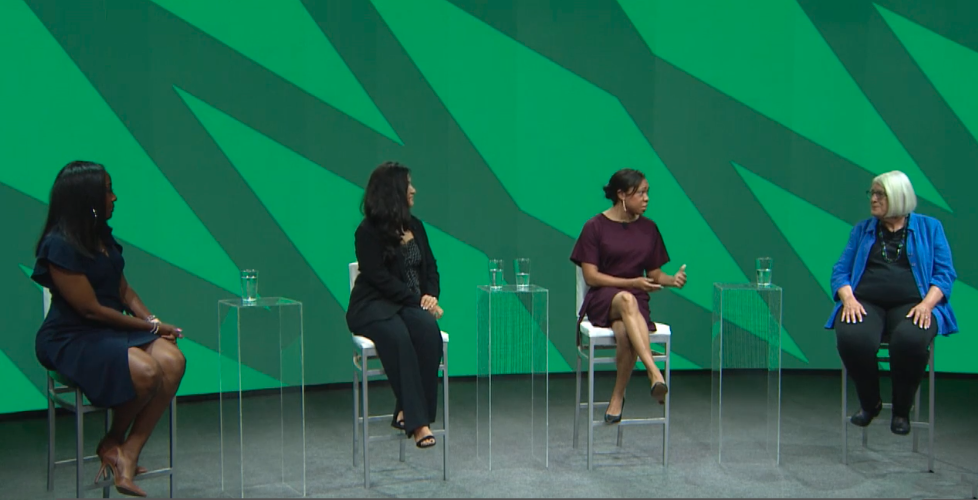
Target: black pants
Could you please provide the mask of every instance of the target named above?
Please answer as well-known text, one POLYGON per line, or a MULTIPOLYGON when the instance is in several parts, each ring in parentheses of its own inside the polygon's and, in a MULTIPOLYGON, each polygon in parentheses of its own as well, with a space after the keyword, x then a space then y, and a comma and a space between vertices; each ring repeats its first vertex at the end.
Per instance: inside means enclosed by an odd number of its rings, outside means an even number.
POLYGON ((385 320, 373 322, 362 328, 358 333, 374 342, 378 354, 396 398, 395 419, 399 410, 404 412, 405 429, 409 435, 417 428, 430 424, 436 420, 437 406, 438 368, 442 354, 442 340, 439 326, 431 313, 416 307, 404 307, 399 313, 385 320))
POLYGON ((836 318, 837 347, 841 358, 856 387, 862 409, 873 411, 881 401, 877 352, 883 339, 889 339, 890 372, 892 381, 892 411, 894 416, 909 417, 913 399, 925 371, 929 357, 929 347, 937 332, 936 320, 932 316, 930 326, 925 330, 913 324, 913 318, 905 317, 917 303, 888 308, 884 308, 868 302, 860 301, 867 313, 861 323, 844 323, 841 318, 841 308, 836 318))

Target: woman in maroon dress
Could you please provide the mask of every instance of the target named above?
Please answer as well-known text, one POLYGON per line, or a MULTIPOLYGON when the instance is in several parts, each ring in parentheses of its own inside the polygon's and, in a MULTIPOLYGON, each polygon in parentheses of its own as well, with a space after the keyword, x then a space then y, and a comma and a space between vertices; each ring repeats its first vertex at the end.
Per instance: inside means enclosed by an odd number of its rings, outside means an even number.
POLYGON ((625 391, 637 358, 641 359, 647 370, 651 385, 651 396, 662 404, 668 390, 661 373, 653 361, 648 339, 649 331, 655 331, 654 322, 650 319, 649 293, 668 287, 682 288, 686 281, 685 264, 674 276, 664 273, 660 268, 670 260, 657 225, 651 220, 642 216, 647 208, 649 185, 643 173, 632 169, 624 169, 615 173, 604 188, 605 196, 613 203, 612 207, 586 221, 569 259, 582 268, 583 276, 590 289, 585 297, 580 312, 595 326, 613 329, 617 344, 617 379, 605 418, 608 423, 620 422, 625 396, 625 391))

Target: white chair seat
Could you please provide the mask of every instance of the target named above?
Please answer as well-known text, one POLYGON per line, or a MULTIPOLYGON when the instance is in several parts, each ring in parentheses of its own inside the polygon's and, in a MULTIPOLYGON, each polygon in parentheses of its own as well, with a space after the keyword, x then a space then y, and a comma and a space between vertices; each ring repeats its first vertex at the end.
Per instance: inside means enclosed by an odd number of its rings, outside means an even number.
MULTIPOLYGON (((603 327, 595 327, 586 319, 581 322, 580 330, 582 337, 598 345, 614 345, 614 333, 612 329, 603 327)), ((656 331, 649 334, 650 343, 666 343, 671 337, 671 327, 666 324, 655 322, 656 331)))
MULTIPOLYGON (((361 336, 357 335, 353 335, 353 341, 355 346, 359 349, 364 351, 376 349, 374 343, 368 338, 361 336)), ((449 343, 449 336, 446 332, 442 331, 441 334, 443 343, 449 343)))
MULTIPOLYGON (((594 402, 594 388, 595 364, 616 364, 616 356, 597 356, 598 351, 617 347, 614 332, 611 328, 595 327, 585 316, 578 330, 579 339, 576 369, 576 399, 574 423, 573 448, 577 448, 580 411, 587 408, 588 424, 587 469, 592 470, 594 427, 607 425, 602 421, 595 421, 594 412, 596 407, 606 407, 608 402, 594 402), (587 402, 582 402, 582 359, 587 361, 587 371, 588 397, 587 402)), ((671 402, 667 392, 664 403, 664 412, 663 417, 622 419, 617 425, 618 429, 617 447, 623 446, 623 431, 626 426, 637 425, 663 425, 662 457, 664 466, 668 465, 669 418, 671 402)), ((649 332, 649 343, 661 345, 665 348, 663 353, 652 352, 653 361, 665 363, 663 373, 667 386, 671 383, 670 355, 671 351, 671 329, 669 325, 655 322, 656 332, 649 332)), ((576 314, 581 313, 583 301, 589 289, 580 267, 576 267, 576 314)))
MULTIPOLYGON (((352 363, 354 369, 353 444, 353 465, 357 465, 359 447, 362 446, 364 475, 364 488, 370 488, 369 442, 399 440, 399 461, 405 462, 405 443, 408 439, 403 432, 377 435, 370 435, 369 423, 389 422, 395 415, 369 415, 368 383, 370 378, 385 375, 383 368, 369 368, 368 364, 371 359, 378 359, 375 344, 368 338, 352 334, 354 353, 352 363)), ((433 434, 440 437, 443 451, 443 479, 448 481, 449 447, 449 397, 448 352, 449 335, 442 330, 442 360, 438 368, 441 373, 443 398, 443 429, 432 429, 433 434)), ((358 262, 349 263, 350 290, 352 291, 359 273, 358 262)))

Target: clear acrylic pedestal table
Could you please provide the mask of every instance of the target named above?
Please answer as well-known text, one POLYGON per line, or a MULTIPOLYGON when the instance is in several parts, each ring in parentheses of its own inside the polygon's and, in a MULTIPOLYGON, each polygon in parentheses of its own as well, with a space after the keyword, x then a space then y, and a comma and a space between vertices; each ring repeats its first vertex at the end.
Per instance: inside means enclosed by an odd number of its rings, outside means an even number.
POLYGON ((720 464, 780 464, 781 354, 782 312, 782 289, 775 285, 760 285, 748 283, 714 283, 712 334, 711 446, 720 464))
POLYGON ((249 304, 239 299, 219 300, 218 305, 220 372, 221 468, 223 492, 234 497, 304 497, 306 493, 306 458, 305 447, 303 314, 301 302, 282 297, 265 297, 249 304))
POLYGON ((535 285, 521 287, 513 285, 494 286, 477 286, 477 453, 479 458, 487 462, 490 470, 504 468, 549 467, 549 313, 549 290, 535 285))

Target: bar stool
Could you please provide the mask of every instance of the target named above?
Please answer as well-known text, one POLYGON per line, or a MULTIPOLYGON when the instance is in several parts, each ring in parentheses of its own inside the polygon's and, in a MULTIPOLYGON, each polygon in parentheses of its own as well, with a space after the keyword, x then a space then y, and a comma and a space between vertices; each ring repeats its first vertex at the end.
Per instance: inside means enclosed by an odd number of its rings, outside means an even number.
MULTIPOLYGON (((374 344, 369 338, 352 334, 354 379, 353 388, 353 466, 357 467, 358 451, 362 445, 364 467, 364 488, 370 488, 369 448, 368 444, 372 442, 399 440, 399 461, 405 462, 405 443, 408 438, 403 431, 377 436, 370 436, 369 423, 389 421, 393 420, 394 414, 376 415, 369 415, 368 381, 372 377, 380 377, 384 375, 383 367, 369 368, 370 359, 379 362, 374 344)), ((448 480, 449 442, 449 402, 448 349, 449 337, 447 333, 441 332, 443 344, 443 356, 439 369, 442 374, 443 404, 443 429, 432 429, 433 436, 441 436, 440 440, 443 447, 443 480, 448 480)), ((359 273, 358 262, 349 263, 350 289, 352 289, 359 273)))
MULTIPOLYGON (((105 480, 87 485, 83 484, 83 473, 84 463, 99 460, 97 455, 84 455, 84 414, 105 411, 105 432, 109 431, 111 424, 111 410, 84 403, 84 395, 80 387, 57 372, 48 370, 47 375, 47 424, 48 430, 47 467, 47 491, 54 491, 54 474, 57 467, 62 466, 75 465, 76 473, 76 498, 82 498, 86 490, 101 489, 103 498, 109 498, 112 480, 105 480), (56 407, 60 407, 74 414, 75 418, 76 443, 75 458, 57 460, 55 450, 56 426, 56 407), (74 395, 69 399, 63 396, 68 394, 74 395)), ((176 443, 176 397, 169 404, 169 466, 137 476, 137 481, 161 476, 168 476, 170 499, 174 494, 174 455, 176 443)), ((44 316, 46 317, 50 308, 51 292, 45 287, 43 293, 44 316)))
MULTIPOLYGON (((593 437, 594 427, 608 425, 601 421, 595 421, 594 416, 595 407, 606 408, 610 402, 594 402, 594 384, 595 364, 616 364, 615 356, 596 356, 596 350, 615 350, 616 344, 613 329, 596 327, 585 318, 579 327, 578 357, 576 367, 576 398, 574 424, 573 447, 578 448, 578 431, 581 409, 586 408, 588 412, 587 468, 592 471, 593 437), (582 359, 587 361, 588 389, 588 401, 582 404, 581 397, 582 373, 582 359)), ((669 420, 671 391, 666 394, 663 417, 632 419, 623 419, 618 423, 617 446, 622 446, 624 428, 628 426, 641 425, 663 425, 662 461, 664 466, 668 465, 669 420)), ((664 378, 667 385, 671 385, 671 372, 669 358, 671 351, 671 329, 669 325, 655 322, 656 331, 649 333, 649 344, 663 344, 666 352, 662 355, 653 355, 653 361, 664 361, 664 378)), ((589 288, 585 281, 580 267, 576 265, 576 295, 577 311, 579 311, 589 288)))
MULTIPOLYGON (((913 430, 912 451, 918 452, 919 433, 920 429, 926 429, 928 437, 928 472, 934 472, 934 455, 933 450, 934 442, 935 402, 935 371, 934 367, 935 351, 935 342, 931 342, 927 367, 929 384, 928 395, 928 419, 924 421, 920 420, 920 391, 919 386, 915 396, 915 402, 913 408, 913 417, 910 423, 913 430)), ((843 450, 842 463, 848 465, 848 430, 851 425, 847 399, 848 389, 847 371, 843 363, 842 370, 842 438, 843 450)), ((884 337, 877 355, 877 363, 890 363, 888 338, 884 337)), ((862 428, 862 444, 864 448, 868 445, 868 426, 862 428)), ((892 411, 892 403, 883 403, 882 409, 892 411)), ((885 423, 883 420, 876 418, 873 423, 885 423)))

